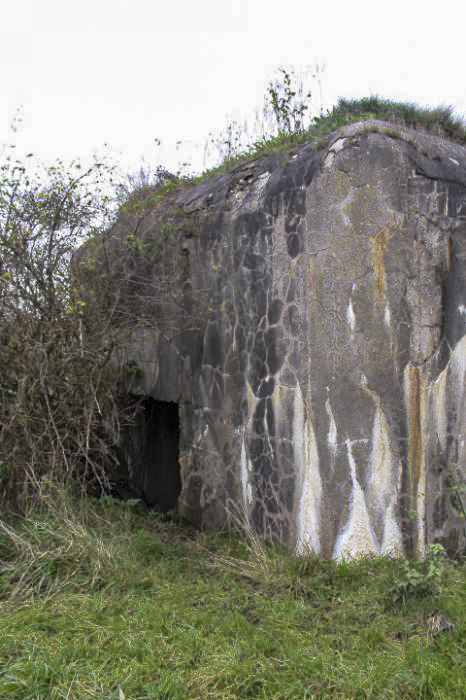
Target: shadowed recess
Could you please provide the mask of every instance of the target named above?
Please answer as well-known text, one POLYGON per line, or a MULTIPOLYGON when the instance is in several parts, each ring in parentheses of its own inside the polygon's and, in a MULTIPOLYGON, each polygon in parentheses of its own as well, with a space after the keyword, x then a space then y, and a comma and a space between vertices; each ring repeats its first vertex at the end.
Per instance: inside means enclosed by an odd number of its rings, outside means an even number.
POLYGON ((141 496, 149 506, 156 506, 164 512, 176 507, 181 489, 179 462, 179 427, 178 404, 156 400, 150 397, 145 397, 136 416, 134 425, 127 436, 126 449, 129 469, 130 483, 136 493, 141 496))

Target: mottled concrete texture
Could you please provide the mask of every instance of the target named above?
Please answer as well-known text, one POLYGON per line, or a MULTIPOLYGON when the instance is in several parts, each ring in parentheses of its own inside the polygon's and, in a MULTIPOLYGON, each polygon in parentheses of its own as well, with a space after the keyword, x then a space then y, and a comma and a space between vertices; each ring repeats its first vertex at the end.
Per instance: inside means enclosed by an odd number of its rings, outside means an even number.
POLYGON ((465 405, 466 333, 466 148, 442 139, 378 121, 344 127, 328 137, 325 148, 310 144, 242 166, 207 183, 181 190, 152 220, 149 216, 142 236, 156 235, 157 223, 175 211, 191 222, 181 244, 187 268, 185 282, 195 309, 196 293, 208 294, 208 303, 190 332, 183 332, 170 344, 154 330, 140 329, 135 334, 134 357, 144 371, 140 393, 179 404, 181 491, 179 506, 183 516, 198 524, 223 526, 233 506, 260 532, 270 534, 300 551, 311 550, 326 557, 397 553, 422 555, 428 542, 442 541, 452 555, 464 548, 465 526, 456 494, 447 484, 448 478, 464 479, 466 418, 465 405))

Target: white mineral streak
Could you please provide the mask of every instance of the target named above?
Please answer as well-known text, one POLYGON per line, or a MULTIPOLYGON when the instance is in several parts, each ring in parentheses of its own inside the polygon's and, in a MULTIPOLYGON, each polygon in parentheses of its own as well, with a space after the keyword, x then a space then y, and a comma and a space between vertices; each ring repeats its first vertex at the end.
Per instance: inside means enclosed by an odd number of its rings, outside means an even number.
POLYGON ((389 427, 385 416, 378 401, 374 418, 372 436, 372 448, 369 463, 369 469, 370 479, 368 489, 368 500, 370 511, 375 513, 383 521, 383 536, 379 551, 383 554, 398 554, 402 552, 402 538, 396 515, 396 509, 401 479, 401 465, 392 452, 389 427))
POLYGON ((327 169, 331 167, 335 158, 335 154, 334 153, 330 151, 325 158, 323 165, 323 169, 327 169))
POLYGON ((339 138, 333 143, 331 147, 331 151, 337 153, 343 149, 346 141, 346 138, 339 138))
POLYGON ((345 144, 346 138, 340 138, 335 141, 330 148, 324 161, 323 168, 326 169, 330 167, 333 163, 335 156, 339 151, 343 149, 345 144))
POLYGON ((255 212, 260 208, 260 202, 265 188, 270 177, 270 172, 268 171, 263 173, 250 183, 248 187, 237 189, 234 195, 238 209, 238 211, 242 211, 242 213, 255 212))
POLYGON ((242 496, 244 512, 247 518, 249 510, 249 507, 253 502, 252 488, 249 475, 252 470, 252 465, 247 455, 246 444, 246 437, 251 434, 253 421, 257 400, 251 387, 247 381, 246 387, 247 409, 247 417, 245 429, 242 438, 240 460, 240 476, 242 491, 242 496))
POLYGON ((464 414, 464 401, 466 373, 466 335, 461 338, 456 345, 452 353, 450 361, 453 375, 455 379, 455 385, 458 392, 457 398, 459 401, 458 407, 464 414))
POLYGON ((252 489, 249 477, 252 465, 247 457, 244 436, 243 436, 241 447, 240 468, 240 474, 242 489, 242 491, 244 512, 247 517, 248 512, 248 508, 252 503, 253 500, 252 495, 252 489))
POLYGON ((350 298, 347 308, 346 317, 347 315, 347 321, 351 331, 351 333, 353 333, 355 328, 355 316, 352 303, 352 299, 350 298))
POLYGON ((452 384, 455 388, 454 402, 456 418, 456 424, 453 429, 458 438, 458 453, 456 462, 464 471, 466 467, 465 440, 466 424, 466 398, 465 394, 466 376, 466 334, 456 345, 450 360, 452 377, 452 384))
POLYGON ((384 322, 387 329, 390 329, 391 325, 391 315, 390 308, 388 304, 385 305, 384 318, 384 322))
POLYGON ((371 439, 372 447, 368 467, 369 481, 367 491, 367 501, 371 515, 376 517, 377 521, 383 523, 383 534, 379 549, 380 554, 402 554, 402 536, 396 515, 401 479, 401 462, 393 452, 390 437, 390 427, 381 406, 380 396, 368 387, 367 379, 363 373, 361 379, 361 385, 366 394, 372 399, 375 405, 375 412, 371 439))
POLYGON ((337 559, 346 558, 354 558, 366 554, 377 554, 378 548, 375 536, 371 527, 363 491, 357 479, 355 460, 352 453, 352 442, 347 438, 346 443, 347 455, 349 466, 352 485, 352 492, 348 519, 344 528, 340 533, 337 538, 333 554, 333 558, 337 559))
POLYGON ((380 553, 384 555, 390 555, 394 556, 403 554, 402 538, 399 526, 397 520, 397 503, 395 498, 393 497, 387 509, 382 542, 380 553))
POLYGON ((322 487, 319 468, 319 459, 315 435, 310 415, 306 411, 301 389, 299 384, 295 391, 294 399, 293 424, 293 448, 294 458, 301 484, 301 495, 297 517, 297 541, 296 548, 299 553, 303 553, 307 551, 320 552, 320 513, 322 493, 322 487))
POLYGON ((334 462, 337 450, 337 429, 329 398, 327 397, 326 401, 325 406, 329 421, 329 427, 327 437, 327 442, 332 460, 332 464, 334 462))
MULTIPOLYGON (((438 436, 441 448, 445 451, 447 446, 447 429, 448 425, 446 395, 448 379, 449 365, 447 365, 430 387, 430 395, 431 417, 434 427, 435 434, 433 436, 435 442, 438 436)), ((435 451, 437 446, 433 447, 435 451)))

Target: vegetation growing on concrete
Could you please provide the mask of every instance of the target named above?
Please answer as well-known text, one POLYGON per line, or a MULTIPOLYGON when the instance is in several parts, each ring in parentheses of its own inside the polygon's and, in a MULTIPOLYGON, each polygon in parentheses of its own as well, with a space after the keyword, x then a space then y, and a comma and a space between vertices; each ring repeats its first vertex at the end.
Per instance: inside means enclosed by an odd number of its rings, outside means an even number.
MULTIPOLYGON (((251 144, 243 150, 230 149, 227 156, 216 166, 208 169, 199 175, 192 177, 170 176, 166 192, 178 187, 202 183, 227 172, 242 164, 278 153, 289 151, 302 144, 309 142, 318 150, 326 145, 325 136, 339 128, 357 122, 377 119, 390 122, 395 128, 386 135, 395 136, 396 132, 396 126, 422 130, 466 146, 466 124, 463 118, 456 116, 451 106, 422 107, 414 103, 393 101, 376 96, 354 99, 340 98, 335 106, 326 113, 314 118, 304 127, 304 120, 295 116, 291 119, 292 107, 287 107, 286 94, 281 102, 274 101, 278 129, 251 144)), ((296 110, 302 115, 306 104, 301 104, 296 110)), ((157 181, 154 188, 160 187, 160 181, 157 181)), ((146 189, 146 196, 151 197, 146 189)))
POLYGON ((430 107, 422 107, 413 103, 394 101, 375 96, 352 100, 340 98, 336 106, 325 115, 315 120, 315 129, 327 132, 356 121, 363 121, 369 119, 378 119, 409 128, 420 129, 465 145, 466 141, 466 125, 464 120, 454 115, 453 108, 448 106, 430 107))
POLYGON ((324 137, 335 130, 352 123, 374 119, 387 121, 395 125, 424 130, 462 144, 466 146, 466 126, 463 120, 455 116, 451 107, 439 107, 435 108, 421 107, 412 103, 397 102, 375 96, 353 100, 340 98, 337 104, 325 114, 315 118, 307 129, 303 130, 280 131, 271 137, 255 143, 246 151, 228 159, 216 168, 208 170, 198 178, 194 178, 194 182, 205 181, 242 163, 290 149, 298 145, 313 141, 316 148, 322 147, 325 143, 324 137))

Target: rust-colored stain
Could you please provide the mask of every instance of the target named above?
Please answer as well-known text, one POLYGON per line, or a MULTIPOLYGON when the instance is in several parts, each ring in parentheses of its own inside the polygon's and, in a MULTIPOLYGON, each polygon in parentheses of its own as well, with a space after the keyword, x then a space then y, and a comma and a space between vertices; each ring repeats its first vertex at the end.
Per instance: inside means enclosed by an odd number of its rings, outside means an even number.
POLYGON ((409 393, 407 400, 409 408, 408 414, 409 454, 409 462, 411 470, 411 477, 412 495, 415 500, 417 487, 421 474, 421 462, 423 450, 421 428, 420 385, 419 368, 411 366, 408 368, 409 374, 409 393))
POLYGON ((451 267, 451 263, 453 255, 453 245, 452 241, 451 236, 452 235, 448 234, 446 248, 446 271, 450 271, 451 267))
POLYGON ((378 295, 382 298, 384 298, 385 292, 385 279, 384 256, 384 252, 387 246, 388 240, 385 229, 382 229, 372 240, 375 271, 375 288, 378 295))
POLYGON ((311 400, 307 399, 305 400, 306 412, 306 418, 308 423, 312 422, 313 414, 313 410, 311 400))

